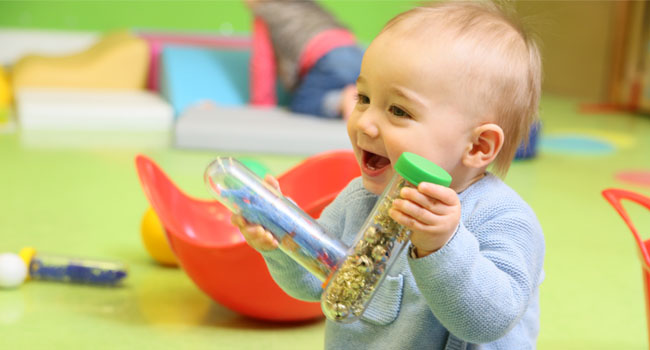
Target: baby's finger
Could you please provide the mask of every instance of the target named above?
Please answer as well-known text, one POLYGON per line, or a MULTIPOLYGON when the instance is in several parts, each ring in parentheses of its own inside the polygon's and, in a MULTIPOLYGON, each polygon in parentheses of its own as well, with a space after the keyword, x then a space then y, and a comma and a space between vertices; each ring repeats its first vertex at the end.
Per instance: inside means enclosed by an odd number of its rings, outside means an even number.
POLYGON ((249 226, 248 237, 249 242, 258 250, 269 250, 277 248, 279 244, 275 239, 270 232, 266 231, 262 226, 257 225, 255 226, 249 226))
POLYGON ((241 228, 242 233, 247 239, 252 240, 260 240, 261 237, 264 237, 266 231, 264 229, 261 225, 252 225, 248 224, 250 225, 246 225, 241 228))
POLYGON ((241 229, 246 225, 246 222, 244 218, 240 215, 232 214, 230 220, 231 224, 241 229))
POLYGON ((273 249, 278 248, 279 244, 279 242, 274 238, 270 232, 266 231, 265 232, 265 246, 269 248, 267 249, 273 249))
POLYGON ((399 221, 397 222, 401 224, 407 224, 410 229, 424 229, 424 226, 431 226, 436 224, 439 217, 432 212, 409 200, 401 199, 394 199, 392 208, 399 214, 403 214, 392 218, 403 220, 403 222, 399 221), (416 223, 411 223, 411 221, 417 222, 421 226, 415 227, 416 223))
POLYGON ((240 215, 235 214, 231 216, 231 223, 240 229, 240 231, 250 246, 257 250, 263 251, 276 249, 279 245, 279 244, 269 231, 265 230, 261 225, 252 224, 247 221, 240 215))
POLYGON ((419 221, 419 218, 417 219, 393 207, 389 211, 389 216, 398 223, 407 228, 414 231, 426 231, 430 226, 419 221))
POLYGON ((436 213, 439 213, 442 209, 438 207, 445 204, 434 198, 422 193, 418 190, 414 188, 404 187, 400 192, 400 197, 406 200, 414 203, 428 211, 436 213))
POLYGON ((453 189, 444 186, 426 182, 421 182, 418 187, 418 190, 422 193, 437 200, 442 202, 447 205, 451 206, 458 205, 459 201, 457 193, 453 189))
POLYGON ((281 192, 279 182, 276 178, 269 174, 267 174, 264 179, 264 181, 280 192, 281 192))

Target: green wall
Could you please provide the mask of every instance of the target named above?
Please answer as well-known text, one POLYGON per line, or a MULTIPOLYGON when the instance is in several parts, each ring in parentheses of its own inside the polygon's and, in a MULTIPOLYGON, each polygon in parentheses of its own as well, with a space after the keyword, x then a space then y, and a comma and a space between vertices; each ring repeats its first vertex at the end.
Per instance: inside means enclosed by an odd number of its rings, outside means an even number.
MULTIPOLYGON (((60 1, 8 1, 0 0, 0 27, 76 30, 106 31, 118 28, 130 28, 220 33, 227 34, 248 33, 250 29, 250 15, 242 0, 191 0, 185 1, 173 0, 167 1, 149 0, 122 1, 118 0, 106 1, 79 0, 75 1, 64 0, 60 1)), ((396 14, 413 6, 416 1, 407 1, 330 0, 320 2, 356 33, 362 42, 369 42, 375 36, 386 21, 396 14)))

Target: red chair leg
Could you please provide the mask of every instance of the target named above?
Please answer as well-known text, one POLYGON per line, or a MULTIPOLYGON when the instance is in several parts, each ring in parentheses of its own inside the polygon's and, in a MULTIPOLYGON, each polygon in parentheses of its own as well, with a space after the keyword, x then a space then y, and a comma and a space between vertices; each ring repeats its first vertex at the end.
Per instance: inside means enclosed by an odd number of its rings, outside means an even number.
POLYGON ((643 272, 644 287, 645 303, 646 317, 646 321, 648 329, 648 344, 650 344, 650 274, 645 269, 643 272))
POLYGON ((623 206, 621 202, 623 199, 635 202, 650 210, 650 198, 644 196, 634 192, 618 189, 605 189, 602 193, 605 198, 614 208, 625 222, 632 233, 637 244, 639 252, 639 258, 642 264, 646 317, 646 322, 648 329, 648 344, 650 344, 650 256, 648 252, 650 251, 650 240, 643 240, 633 224, 631 219, 623 206))

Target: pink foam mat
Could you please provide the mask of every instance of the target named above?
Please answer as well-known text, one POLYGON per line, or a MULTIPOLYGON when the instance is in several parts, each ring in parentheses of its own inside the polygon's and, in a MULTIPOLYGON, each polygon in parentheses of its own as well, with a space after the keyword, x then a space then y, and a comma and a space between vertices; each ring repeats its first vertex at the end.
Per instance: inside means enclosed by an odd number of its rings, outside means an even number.
POLYGON ((641 186, 650 187, 650 170, 637 170, 635 171, 625 171, 617 173, 615 177, 617 180, 631 184, 641 186))

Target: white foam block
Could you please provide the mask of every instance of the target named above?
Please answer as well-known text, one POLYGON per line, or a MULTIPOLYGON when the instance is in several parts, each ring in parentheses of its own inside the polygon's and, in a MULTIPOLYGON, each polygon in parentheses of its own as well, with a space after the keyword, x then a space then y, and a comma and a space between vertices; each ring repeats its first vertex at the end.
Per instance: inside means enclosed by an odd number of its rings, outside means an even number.
POLYGON ((173 111, 170 105, 158 95, 147 91, 134 90, 86 90, 47 88, 21 88, 16 95, 16 114, 20 128, 27 130, 163 130, 171 128, 173 121, 173 111))
POLYGON ((95 32, 46 30, 18 29, 5 28, 0 30, 0 64, 11 66, 19 59, 28 54, 51 55, 66 55, 79 52, 85 50, 97 42, 100 34, 95 32))
POLYGON ((292 154, 309 155, 331 150, 351 148, 347 133, 345 121, 340 120, 324 119, 311 116, 294 114, 286 110, 278 108, 232 107, 199 106, 190 108, 179 117, 174 130, 176 146, 184 148, 238 151, 247 152, 292 154))

